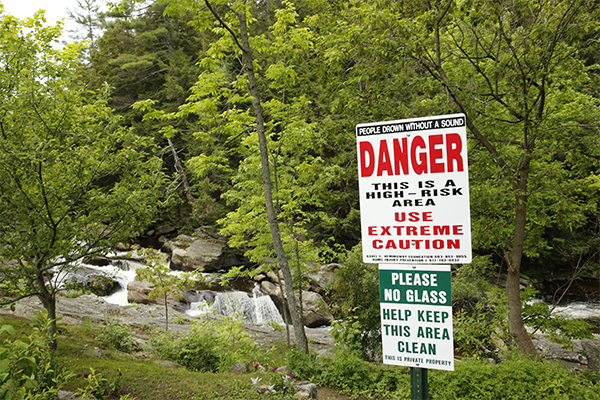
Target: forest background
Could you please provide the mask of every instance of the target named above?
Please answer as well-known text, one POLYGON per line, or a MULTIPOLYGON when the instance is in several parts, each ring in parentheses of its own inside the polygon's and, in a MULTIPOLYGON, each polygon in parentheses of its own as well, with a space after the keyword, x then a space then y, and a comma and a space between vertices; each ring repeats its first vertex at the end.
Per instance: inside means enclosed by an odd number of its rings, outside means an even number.
MULTIPOLYGON (((127 1, 102 14, 94 0, 82 0, 74 15, 82 26, 83 47, 68 47, 71 75, 66 86, 79 94, 63 103, 101 104, 87 109, 97 116, 70 116, 77 121, 110 120, 111 131, 127 131, 122 149, 144 148, 114 156, 120 169, 90 180, 96 188, 111 187, 130 170, 129 184, 145 182, 135 202, 131 197, 120 203, 127 208, 139 207, 138 213, 109 214, 130 232, 142 232, 154 223, 171 222, 182 232, 192 232, 199 225, 214 226, 229 239, 230 246, 243 249, 253 264, 283 264, 274 244, 274 220, 285 256, 291 265, 354 260, 360 242, 355 127, 358 123, 463 112, 467 115, 474 264, 456 268, 457 274, 483 276, 507 272, 511 333, 523 352, 536 354, 523 326, 519 278, 525 277, 535 282, 550 278, 598 277, 600 238, 600 185, 598 7, 593 1, 370 1, 162 1, 127 1), (265 208, 266 180, 271 184, 273 216, 265 208), (157 172, 160 159, 164 176, 157 172)), ((358 311, 350 289, 340 300, 340 313, 368 320, 367 307, 358 311)), ((48 29, 34 39, 48 52, 58 34, 48 29)), ((121 237, 104 231, 97 242, 121 237)), ((476 298, 465 297, 464 306, 476 307, 476 298)), ((1 232, 13 239, 17 230, 6 227, 1 232)), ((4 118, 2 127, 21 124, 4 118)))

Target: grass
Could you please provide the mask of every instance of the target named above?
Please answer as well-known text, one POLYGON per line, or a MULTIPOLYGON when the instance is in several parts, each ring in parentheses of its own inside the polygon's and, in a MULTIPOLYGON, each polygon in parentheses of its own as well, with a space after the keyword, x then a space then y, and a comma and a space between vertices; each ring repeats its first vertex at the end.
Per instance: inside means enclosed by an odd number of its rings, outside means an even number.
MULTIPOLYGON (((227 372, 218 373, 196 372, 180 367, 167 367, 158 363, 148 355, 139 358, 132 355, 107 348, 103 343, 99 329, 88 320, 84 320, 77 326, 60 326, 59 333, 57 357, 61 366, 72 374, 60 389, 74 392, 79 388, 84 388, 88 382, 84 376, 93 370, 102 378, 106 385, 112 385, 115 390, 105 399, 110 400, 126 396, 130 399, 145 400, 193 400, 266 399, 293 399, 293 394, 276 393, 267 395, 259 393, 252 384, 251 379, 260 376, 261 380, 260 384, 272 384, 276 374, 272 372, 235 374, 227 372)), ((33 332, 30 320, 6 314, 1 316, 6 323, 14 325, 18 338, 24 339, 33 332)), ((320 400, 346 400, 351 398, 333 390, 323 389, 319 394, 320 400)), ((281 348, 274 351, 282 355, 286 350, 284 344, 280 344, 281 348)), ((142 334, 148 332, 136 332, 142 334)))
MULTIPOLYGON (((61 389, 72 391, 88 387, 94 379, 84 377, 92 372, 99 374, 93 376, 110 395, 94 396, 99 400, 129 399, 146 400, 172 400, 293 399, 293 393, 286 394, 282 392, 267 394, 259 393, 251 382, 252 378, 261 377, 260 385, 271 385, 284 380, 275 372, 228 373, 229 364, 221 364, 225 372, 216 373, 196 372, 171 364, 161 365, 147 353, 139 352, 134 355, 109 348, 101 327, 84 319, 78 326, 61 326, 57 354, 58 363, 71 374, 61 389)), ((429 379, 429 398, 444 399, 528 399, 532 400, 576 398, 600 400, 600 374, 586 371, 575 375, 564 370, 559 366, 514 357, 492 366, 483 361, 468 359, 458 362, 454 372, 432 370, 429 379)), ((408 398, 410 391, 410 379, 406 367, 389 368, 360 361, 357 353, 349 350, 335 352, 335 358, 316 358, 315 353, 308 356, 298 352, 289 352, 283 343, 264 345, 253 353, 251 361, 258 360, 263 364, 268 361, 269 367, 287 365, 293 368, 291 372, 303 376, 327 387, 319 388, 318 399, 323 400, 338 400, 363 399, 360 394, 372 399, 391 398, 397 399, 408 398)), ((18 337, 25 338, 31 334, 32 328, 28 320, 7 315, 4 320, 14 326, 18 337)), ((157 337, 161 332, 150 329, 138 329, 135 335, 146 338, 157 337)))

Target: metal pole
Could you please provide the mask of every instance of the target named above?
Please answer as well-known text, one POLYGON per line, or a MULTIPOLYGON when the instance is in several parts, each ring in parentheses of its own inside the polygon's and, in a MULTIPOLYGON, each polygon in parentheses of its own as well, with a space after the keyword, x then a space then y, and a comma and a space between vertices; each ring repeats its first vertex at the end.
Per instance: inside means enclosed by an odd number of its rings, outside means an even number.
POLYGON ((411 379, 411 400, 428 400, 428 386, 427 369, 423 368, 418 368, 410 367, 411 379))

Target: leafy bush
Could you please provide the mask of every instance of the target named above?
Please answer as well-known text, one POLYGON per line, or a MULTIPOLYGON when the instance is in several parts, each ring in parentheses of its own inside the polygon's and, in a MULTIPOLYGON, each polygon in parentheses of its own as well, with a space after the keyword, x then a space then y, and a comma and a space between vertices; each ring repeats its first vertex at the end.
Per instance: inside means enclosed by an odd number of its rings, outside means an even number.
MULTIPOLYGON (((506 360, 495 365, 473 358, 466 358, 455 363, 455 371, 429 370, 429 399, 434 400, 476 399, 485 400, 552 400, 575 399, 600 400, 600 374, 582 373, 580 377, 570 373, 557 364, 549 364, 518 358, 506 360)), ((307 355, 294 350, 288 352, 289 365, 293 373, 300 379, 307 379, 318 385, 332 388, 353 396, 362 396, 366 398, 406 399, 410 398, 410 371, 408 367, 385 366, 364 362, 361 358, 360 352, 347 348, 340 348, 330 357, 317 358, 314 353, 307 355)))
POLYGON ((572 350, 574 345, 572 339, 594 338, 591 332, 592 325, 585 320, 569 319, 559 315, 553 315, 549 306, 541 302, 532 300, 538 293, 537 289, 533 288, 528 288, 521 292, 522 312, 524 324, 542 332, 548 335, 549 339, 555 343, 559 343, 567 349, 572 350))
POLYGON ((96 371, 92 368, 90 368, 90 372, 84 375, 86 382, 86 386, 83 388, 78 388, 75 393, 79 400, 103 400, 109 398, 109 396, 116 394, 119 390, 121 386, 121 380, 122 374, 119 370, 115 380, 107 380, 101 373, 96 371))
POLYGON ((127 352, 132 352, 134 345, 134 338, 131 332, 131 327, 115 319, 107 319, 101 327, 101 338, 107 347, 120 351, 127 352))
POLYGON ((7 324, 2 325, 0 329, 0 336, 2 340, 0 344, 0 399, 5 400, 36 399, 34 400, 56 399, 58 388, 68 377, 59 366, 49 346, 48 329, 50 322, 46 314, 41 314, 36 319, 42 325, 34 327, 34 333, 28 337, 28 341, 17 340, 14 326, 7 324))
POLYGON ((505 292, 497 288, 490 288, 486 301, 481 301, 467 308, 460 309, 455 312, 453 318, 454 340, 455 349, 466 356, 477 356, 487 358, 495 358, 498 362, 499 346, 504 346, 506 350, 514 348, 512 337, 509 332, 507 298, 505 292))
POLYGON ((576 376, 570 373, 557 364, 551 365, 525 359, 512 359, 504 361, 496 365, 489 365, 484 362, 473 359, 466 359, 455 364, 456 368, 454 372, 440 371, 433 371, 429 376, 430 399, 437 399, 526 400, 600 399, 600 394, 596 388, 586 382, 578 380, 576 376))
POLYGON ((190 332, 178 335, 167 332, 155 332, 150 341, 152 349, 156 357, 175 362, 193 371, 200 371, 215 372, 226 369, 237 362, 242 362, 249 359, 255 359, 260 352, 258 345, 252 341, 249 335, 241 326, 241 322, 229 317, 215 318, 209 316, 192 321, 190 332))
POLYGON ((379 288, 379 274, 377 264, 367 264, 362 262, 362 251, 360 243, 348 253, 346 259, 341 263, 342 267, 336 271, 336 279, 333 292, 336 296, 330 303, 336 319, 347 321, 352 320, 353 329, 357 328, 362 334, 352 336, 348 335, 345 339, 348 345, 357 344, 361 350, 363 358, 367 360, 377 359, 381 352, 381 332, 379 288), (358 322, 358 327, 354 326, 354 322, 358 322))

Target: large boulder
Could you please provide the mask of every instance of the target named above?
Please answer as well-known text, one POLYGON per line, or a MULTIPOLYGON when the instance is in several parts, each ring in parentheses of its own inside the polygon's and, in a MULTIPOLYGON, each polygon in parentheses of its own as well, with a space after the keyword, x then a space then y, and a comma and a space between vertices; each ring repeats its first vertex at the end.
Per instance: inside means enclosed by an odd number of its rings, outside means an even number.
POLYGON ((173 249, 171 257, 172 268, 187 271, 202 269, 206 272, 217 272, 220 268, 218 261, 226 244, 224 240, 207 239, 203 238, 196 238, 187 249, 181 248, 177 248, 173 249))
POLYGON ((94 294, 100 296, 107 296, 121 289, 120 285, 115 278, 108 273, 104 273, 100 270, 84 266, 72 271, 64 283, 67 288, 75 290, 88 290, 94 294))
POLYGON ((217 293, 217 292, 210 290, 186 290, 182 292, 182 297, 181 301, 188 304, 201 302, 202 300, 208 304, 214 303, 217 293))
POLYGON ((332 289, 336 279, 335 271, 342 266, 339 264, 333 263, 321 266, 318 271, 311 273, 307 274, 311 281, 311 285, 316 291, 321 292, 326 292, 332 289))
POLYGON ((600 372, 600 339, 585 339, 581 340, 582 348, 587 360, 588 369, 595 372, 600 372))
POLYGON ((329 307, 325 302, 321 295, 315 292, 303 291, 302 294, 302 299, 304 315, 304 322, 307 327, 313 328, 330 324, 333 318, 329 310, 329 307))
POLYGON ((153 284, 145 280, 141 281, 135 280, 128 284, 128 303, 149 304, 157 304, 157 300, 150 297, 149 294, 155 287, 153 284))
MULTIPOLYGON (((327 325, 329 325, 333 319, 328 306, 321 295, 315 292, 309 291, 302 291, 302 303, 304 318, 304 325, 311 328, 327 325)), ((263 293, 270 295, 279 309, 281 314, 284 315, 283 308, 283 300, 279 286, 280 285, 267 281, 262 281, 260 284, 260 288, 263 293)), ((296 297, 299 297, 298 292, 296 292, 296 297)))
POLYGON ((205 272, 215 272, 235 266, 245 265, 249 262, 240 251, 229 248, 226 244, 226 238, 200 229, 196 231, 195 236, 179 235, 175 238, 164 242, 162 250, 171 254, 171 265, 173 269, 188 271, 193 271, 201 268, 205 272))

